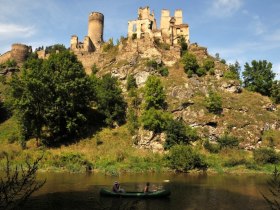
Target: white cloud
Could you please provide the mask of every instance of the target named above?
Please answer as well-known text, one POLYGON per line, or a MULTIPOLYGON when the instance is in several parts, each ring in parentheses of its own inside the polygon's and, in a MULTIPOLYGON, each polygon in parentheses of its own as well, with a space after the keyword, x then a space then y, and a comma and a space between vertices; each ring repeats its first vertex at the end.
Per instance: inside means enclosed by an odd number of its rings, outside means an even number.
POLYGON ((35 34, 36 32, 34 28, 35 27, 29 26, 25 26, 14 24, 12 24, 0 23, 0 39, 5 39, 15 37, 26 38, 31 36, 35 34))
POLYGON ((242 0, 213 0, 212 5, 210 8, 210 14, 211 14, 218 17, 228 17, 232 15, 240 9, 242 5, 242 0))

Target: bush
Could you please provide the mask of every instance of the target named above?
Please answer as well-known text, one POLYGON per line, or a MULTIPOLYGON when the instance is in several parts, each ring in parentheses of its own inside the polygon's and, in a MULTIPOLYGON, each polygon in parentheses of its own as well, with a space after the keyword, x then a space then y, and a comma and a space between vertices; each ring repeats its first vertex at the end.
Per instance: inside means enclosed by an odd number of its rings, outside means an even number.
POLYGON ((137 113, 135 109, 129 108, 128 111, 127 117, 128 125, 128 129, 130 133, 130 134, 134 135, 136 130, 139 128, 139 125, 137 113))
POLYGON ((167 67, 162 67, 157 71, 162 75, 160 76, 165 76, 165 77, 169 75, 169 71, 167 67))
POLYGON ((145 129, 153 131, 157 133, 159 133, 165 130, 167 126, 168 121, 172 118, 171 117, 169 113, 162 110, 157 110, 154 108, 152 108, 148 110, 145 110, 141 118, 141 120, 142 124, 145 129))
POLYGON ((224 74, 224 77, 230 79, 238 79, 238 75, 234 72, 230 71, 226 71, 224 74))
POLYGON ((182 58, 182 64, 183 62, 185 72, 188 73, 190 71, 192 71, 193 73, 197 73, 196 72, 199 67, 198 62, 197 64, 197 60, 195 56, 195 55, 192 54, 188 52, 187 53, 186 52, 182 58))
POLYGON ((213 68, 215 67, 214 61, 211 59, 205 59, 203 62, 203 66, 206 71, 208 71, 213 68))
POLYGON ((197 69, 196 74, 200 77, 206 74, 206 72, 205 68, 201 67, 197 69))
POLYGON ((218 142, 221 148, 225 148, 227 147, 231 148, 236 147, 239 145, 239 141, 237 137, 231 136, 226 134, 224 135, 219 138, 218 138, 217 142, 218 142))
POLYGON ((215 92, 211 91, 209 91, 209 95, 206 99, 206 108, 207 108, 209 112, 216 114, 220 114, 222 111, 222 100, 220 96, 215 92))
POLYGON ((169 149, 170 148, 174 145, 179 144, 188 144, 191 140, 187 134, 187 130, 186 127, 182 121, 177 121, 172 119, 168 121, 166 127, 166 137, 165 146, 164 144, 165 149, 169 149))
POLYGON ((147 110, 153 107, 153 108, 157 109, 161 109, 165 108, 166 104, 165 100, 166 98, 164 91, 164 89, 159 78, 154 76, 149 76, 146 82, 144 91, 145 109, 147 110))
POLYGON ((161 64, 159 64, 154 60, 148 60, 146 64, 147 66, 153 68, 154 69, 158 69, 160 65, 161 64))
POLYGON ((223 165, 226 167, 232 167, 240 165, 246 165, 248 161, 247 159, 246 152, 243 150, 229 149, 225 149, 220 153, 222 153, 224 161, 223 165))
POLYGON ((213 68, 212 67, 209 71, 210 76, 211 75, 215 75, 215 69, 213 68))
POLYGON ((264 164, 269 163, 274 164, 278 163, 280 159, 279 155, 274 149, 270 148, 267 148, 263 147, 265 148, 260 148, 255 150, 253 154, 254 155, 254 159, 257 163, 262 164, 264 164))
POLYGON ((208 141, 207 139, 204 143, 204 145, 203 145, 205 149, 209 151, 211 153, 219 153, 220 149, 220 145, 218 144, 210 143, 209 139, 208 141))
POLYGON ((166 158, 168 166, 172 169, 174 169, 177 171, 183 172, 187 172, 192 169, 205 169, 207 168, 207 164, 204 159, 204 157, 200 154, 198 152, 194 151, 192 147, 188 145, 176 145, 171 148, 169 153, 166 158))

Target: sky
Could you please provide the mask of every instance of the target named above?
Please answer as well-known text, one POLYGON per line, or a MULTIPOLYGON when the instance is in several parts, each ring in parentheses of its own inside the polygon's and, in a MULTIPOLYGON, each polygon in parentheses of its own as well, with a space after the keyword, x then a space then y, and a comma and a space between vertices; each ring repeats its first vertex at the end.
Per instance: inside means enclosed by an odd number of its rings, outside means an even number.
POLYGON ((139 7, 149 6, 155 12, 158 28, 160 24, 160 15, 162 9, 169 9, 172 15, 176 9, 182 9, 184 22, 189 24, 190 28, 190 41, 208 48, 208 52, 213 55, 217 53, 229 63, 233 63, 237 61, 242 65, 253 60, 267 60, 273 64, 273 71, 278 74, 276 78, 280 80, 280 0, 148 0, 55 0, 0 0, 0 55, 11 49, 12 43, 21 43, 30 45, 34 48, 41 46, 47 46, 59 43, 69 47, 71 36, 75 34, 82 40, 87 34, 88 13, 95 11, 103 13, 105 17, 104 34, 105 41, 112 37, 115 41, 122 36, 127 36, 127 31, 128 21, 137 19, 137 11, 139 7))

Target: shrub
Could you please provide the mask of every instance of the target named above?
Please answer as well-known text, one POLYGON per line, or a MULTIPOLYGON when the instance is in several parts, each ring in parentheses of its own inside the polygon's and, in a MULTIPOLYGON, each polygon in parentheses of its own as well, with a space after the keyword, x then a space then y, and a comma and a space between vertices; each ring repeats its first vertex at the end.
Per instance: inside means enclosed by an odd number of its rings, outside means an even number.
POLYGON ((185 144, 189 143, 189 140, 187 139, 186 132, 186 128, 182 121, 177 121, 172 119, 170 120, 169 120, 166 126, 166 137, 165 146, 164 144, 165 149, 169 149, 171 147, 176 144, 185 144))
POLYGON ((212 143, 208 140, 207 139, 204 143, 204 145, 203 145, 205 149, 209 151, 211 153, 219 153, 220 149, 220 146, 221 145, 212 143))
POLYGON ((227 71, 224 73, 224 77, 230 79, 238 79, 238 75, 235 73, 231 71, 227 71))
POLYGON ((230 148, 237 147, 239 145, 239 141, 238 138, 227 134, 224 135, 219 138, 218 138, 217 142, 218 142, 221 148, 229 147, 230 148))
POLYGON ((147 66, 153 68, 154 69, 158 69, 158 68, 160 65, 154 60, 148 60, 146 64, 147 66))
POLYGON ((206 71, 208 71, 213 68, 215 67, 214 61, 211 59, 205 59, 203 62, 203 66, 206 71))
POLYGON ((165 130, 169 119, 171 119, 171 118, 170 114, 162 110, 157 110, 154 108, 152 108, 148 110, 145 110, 141 118, 141 120, 142 124, 145 129, 153 131, 157 133, 159 133, 165 130))
POLYGON ((196 74, 200 77, 206 74, 206 72, 205 68, 201 67, 197 69, 196 74))
POLYGON ((211 75, 215 75, 215 69, 213 68, 212 67, 209 71, 210 76, 211 75))
POLYGON ((165 108, 166 104, 165 100, 166 96, 165 95, 163 86, 159 78, 154 76, 149 76, 146 82, 144 91, 145 109, 147 110, 151 108, 160 109, 165 108))
POLYGON ((187 75, 189 78, 193 76, 192 75, 195 73, 191 70, 188 70, 187 73, 187 75))
POLYGON ((225 148, 227 149, 223 149, 221 152, 223 156, 224 161, 223 165, 226 167, 232 167, 240 165, 244 165, 248 163, 247 157, 244 150, 231 149, 225 148))
POLYGON ((198 62, 197 64, 197 60, 195 56, 195 55, 192 54, 188 52, 187 53, 186 52, 182 58, 182 64, 183 62, 185 72, 188 73, 188 71, 192 71, 193 73, 197 73, 196 72, 199 67, 198 62))
POLYGON ((209 91, 209 95, 206 99, 206 108, 207 108, 209 112, 216 114, 220 114, 222 111, 222 100, 220 96, 215 92, 211 91, 209 91))
POLYGON ((169 71, 167 67, 161 67, 158 71, 161 75, 162 76, 168 76, 169 75, 169 71))
POLYGON ((260 148, 255 150, 253 154, 254 155, 254 159, 257 163, 262 164, 271 163, 273 164, 278 163, 280 159, 279 155, 274 149, 270 148, 267 148, 263 147, 265 148, 260 148))
POLYGON ((187 172, 192 169, 205 169, 207 168, 207 164, 204 159, 204 157, 200 154, 198 152, 194 151, 192 147, 188 145, 176 145, 171 148, 169 153, 166 158, 167 160, 167 164, 171 169, 175 169, 177 171, 183 172, 187 172))

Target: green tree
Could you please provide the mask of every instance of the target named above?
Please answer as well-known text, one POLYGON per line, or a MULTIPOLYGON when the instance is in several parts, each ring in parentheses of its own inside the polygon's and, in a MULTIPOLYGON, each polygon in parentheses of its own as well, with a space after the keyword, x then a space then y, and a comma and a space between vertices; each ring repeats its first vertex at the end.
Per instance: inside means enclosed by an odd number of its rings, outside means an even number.
POLYGON ((144 91, 145 109, 147 110, 153 107, 153 108, 158 109, 164 109, 166 105, 165 101, 166 97, 163 86, 161 83, 160 79, 155 76, 149 76, 146 82, 144 91))
POLYGON ((275 78, 275 73, 272 72, 272 63, 265 61, 267 60, 259 61, 254 60, 251 62, 251 66, 247 63, 245 64, 245 68, 242 74, 243 75, 244 83, 244 87, 251 91, 259 92, 263 95, 270 96, 271 94, 271 90, 274 78, 275 78))
POLYGON ((45 49, 46 53, 50 54, 60 52, 66 51, 67 50, 65 46, 62 44, 54 44, 56 45, 47 46, 45 49))
POLYGON ((231 79, 235 79, 239 80, 240 78, 240 73, 241 69, 240 65, 238 61, 236 61, 235 64, 229 64, 229 72, 228 70, 225 74, 225 77, 231 79))
POLYGON ((144 128, 148 130, 154 131, 155 133, 159 133, 165 131, 167 126, 168 121, 171 119, 171 115, 169 113, 162 110, 158 110, 153 107, 151 109, 145 110, 141 117, 141 121, 144 128))
POLYGON ((125 122, 126 110, 127 105, 122 94, 122 91, 118 85, 117 79, 116 78, 111 76, 111 74, 106 74, 100 79, 94 79, 95 81, 94 88, 96 96, 96 105, 99 112, 105 116, 105 123, 110 126, 113 126, 114 122, 121 124, 125 122))
POLYGON ((180 36, 178 39, 178 42, 181 48, 181 56, 182 56, 187 52, 188 48, 188 43, 187 45, 186 40, 184 36, 180 36))
POLYGON ((189 145, 176 145, 172 147, 171 147, 170 151, 166 158, 168 166, 171 168, 181 172, 188 172, 189 170, 196 169, 205 169, 207 168, 207 164, 204 159, 205 159, 203 156, 196 151, 189 145))
POLYGON ((215 92, 211 90, 210 92, 209 90, 209 95, 206 99, 206 108, 207 108, 209 112, 216 114, 220 114, 222 111, 222 98, 218 95, 219 94, 215 92))
POLYGON ((195 56, 195 55, 192 54, 188 52, 184 54, 182 58, 182 62, 184 66, 184 69, 187 74, 189 74, 189 72, 191 72, 196 73, 196 72, 199 67, 198 62, 197 64, 197 60, 195 56))
POLYGON ((276 104, 279 104, 280 102, 280 80, 277 80, 273 82, 271 90, 271 96, 273 100, 276 104))
POLYGON ((197 140, 198 137, 195 130, 190 127, 186 127, 184 123, 181 121, 170 119, 167 123, 165 130, 166 134, 166 138, 165 145, 164 144, 165 149, 170 149, 173 145, 180 144, 187 144, 191 141, 197 140))
POLYGON ((76 56, 68 51, 64 51, 57 54, 51 54, 48 60, 42 60, 33 58, 27 61, 20 76, 14 76, 10 84, 13 106, 18 116, 19 122, 22 128, 22 133, 25 139, 32 136, 38 139, 42 137, 49 143, 80 135, 83 127, 87 121, 87 114, 90 106, 93 93, 91 87, 92 87, 90 79, 86 74, 81 63, 77 60, 76 56))

